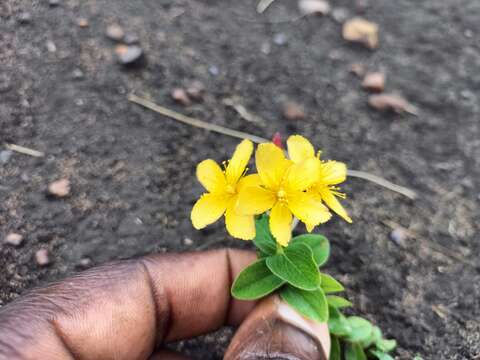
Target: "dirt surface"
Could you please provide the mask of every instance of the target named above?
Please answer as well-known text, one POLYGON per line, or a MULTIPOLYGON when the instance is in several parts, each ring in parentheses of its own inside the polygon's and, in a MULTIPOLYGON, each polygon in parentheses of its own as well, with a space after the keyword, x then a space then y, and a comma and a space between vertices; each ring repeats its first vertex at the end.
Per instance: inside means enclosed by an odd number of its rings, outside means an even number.
MULTIPOLYGON (((197 233, 189 222, 189 210, 202 190, 194 178, 195 164, 205 158, 225 159, 235 146, 237 140, 182 125, 126 101, 129 91, 146 96, 158 103, 208 121, 268 137, 275 132, 303 134, 324 150, 324 156, 346 161, 351 168, 371 172, 418 191, 420 198, 414 201, 359 179, 351 178, 345 187, 350 199, 345 203, 355 222, 350 226, 337 219, 320 229, 332 241, 333 255, 327 269, 343 281, 357 312, 372 320, 399 342, 397 359, 411 359, 417 352, 427 359, 478 359, 480 355, 480 270, 431 248, 441 245, 469 263, 478 264, 480 209, 480 3, 476 0, 332 1, 334 15, 299 17, 295 3, 278 0, 262 15, 255 14, 256 1, 190 1, 64 0, 54 8, 45 0, 1 0, 0 5, 0 142, 20 144, 46 153, 42 159, 14 153, 0 165, 0 239, 13 231, 25 235, 21 247, 0 244, 0 304, 6 304, 27 290, 95 264, 154 252, 195 250, 227 246, 248 248, 251 244, 227 238, 222 223, 197 233), (386 114, 370 109, 359 79, 348 71, 352 63, 363 63, 369 70, 384 70, 387 76, 386 90, 402 94, 420 110, 418 116, 386 114), (147 59, 146 65, 127 70, 115 62, 114 42, 105 37, 105 28, 118 22, 127 32, 138 36, 147 59), (340 21, 358 14, 380 25, 380 46, 375 52, 342 40, 340 21), (175 87, 188 85, 191 80, 201 81, 207 89, 203 100, 186 107, 174 103, 169 92, 175 87), (234 96, 265 123, 249 123, 223 103, 223 99, 234 96), (48 198, 45 192, 49 182, 63 178, 71 180, 71 195, 63 199, 48 198), (281 116, 285 101, 294 101, 305 107, 305 120, 290 121, 281 116), (392 221, 417 234, 396 245, 389 237, 392 221), (35 263, 35 251, 48 248, 52 263, 44 268, 35 263), (22 24, 22 12, 28 12, 32 17, 22 24)), ((227 330, 201 339, 175 345, 201 359, 219 358, 232 330, 227 330)))

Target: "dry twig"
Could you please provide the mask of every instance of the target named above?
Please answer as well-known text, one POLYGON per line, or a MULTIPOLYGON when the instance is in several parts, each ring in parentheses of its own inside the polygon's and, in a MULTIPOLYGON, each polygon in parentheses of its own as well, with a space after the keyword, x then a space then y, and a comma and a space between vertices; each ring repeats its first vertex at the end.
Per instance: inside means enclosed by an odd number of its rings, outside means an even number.
POLYGON ((44 153, 36 150, 25 147, 19 145, 13 144, 8 144, 7 142, 6 147, 6 148, 12 151, 35 157, 43 157, 44 155, 44 153))

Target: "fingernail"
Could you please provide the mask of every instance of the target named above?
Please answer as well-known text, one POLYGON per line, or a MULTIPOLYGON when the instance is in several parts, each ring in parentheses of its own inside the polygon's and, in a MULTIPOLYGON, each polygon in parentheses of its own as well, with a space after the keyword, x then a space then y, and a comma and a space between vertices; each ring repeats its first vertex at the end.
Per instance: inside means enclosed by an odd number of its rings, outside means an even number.
POLYGON ((272 295, 261 301, 242 324, 235 335, 225 355, 223 360, 243 360, 266 359, 289 360, 327 360, 330 349, 330 338, 327 324, 313 321, 305 318, 276 295, 272 295))

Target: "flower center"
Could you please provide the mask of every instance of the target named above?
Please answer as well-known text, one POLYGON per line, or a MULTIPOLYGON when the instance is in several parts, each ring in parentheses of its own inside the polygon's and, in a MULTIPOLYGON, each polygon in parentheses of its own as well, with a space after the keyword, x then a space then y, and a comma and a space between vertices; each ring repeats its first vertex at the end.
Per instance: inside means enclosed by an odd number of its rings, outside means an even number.
POLYGON ((280 201, 284 201, 286 196, 286 192, 282 189, 280 189, 277 193, 277 197, 280 201))
POLYGON ((231 184, 227 185, 226 190, 227 193, 230 194, 234 194, 236 193, 236 189, 234 185, 229 185, 231 184))

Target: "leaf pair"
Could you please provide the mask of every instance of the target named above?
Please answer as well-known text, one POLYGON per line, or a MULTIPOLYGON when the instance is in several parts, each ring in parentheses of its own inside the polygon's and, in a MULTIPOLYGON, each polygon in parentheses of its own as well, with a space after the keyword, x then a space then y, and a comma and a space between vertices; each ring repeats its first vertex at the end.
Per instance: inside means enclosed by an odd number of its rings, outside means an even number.
MULTIPOLYGON (((311 234, 301 235, 294 238, 286 248, 278 246, 269 229, 269 220, 267 215, 263 215, 256 220, 256 235, 254 242, 258 250, 259 260, 242 271, 232 286, 232 295, 238 299, 247 300, 252 300, 261 298, 280 288, 280 295, 282 299, 293 307, 303 315, 309 318, 323 323, 328 320, 328 300, 325 294, 344 290, 343 286, 327 274, 320 274, 319 267, 327 261, 330 251, 329 241, 323 236, 311 234)), ((334 302, 339 299, 330 299, 334 302)))

